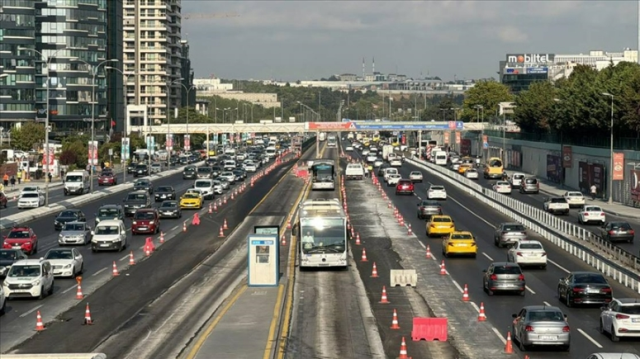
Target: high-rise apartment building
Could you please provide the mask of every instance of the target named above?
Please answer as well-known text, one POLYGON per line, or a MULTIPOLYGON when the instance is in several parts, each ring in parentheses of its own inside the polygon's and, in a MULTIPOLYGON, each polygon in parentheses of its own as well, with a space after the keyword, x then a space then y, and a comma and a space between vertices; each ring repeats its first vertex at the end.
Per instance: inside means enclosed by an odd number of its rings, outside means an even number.
POLYGON ((148 117, 151 123, 160 123, 166 120, 168 113, 181 105, 181 70, 182 64, 181 41, 181 0, 124 0, 123 29, 124 72, 129 75, 126 88, 128 104, 141 105, 146 105, 148 117))
POLYGON ((191 61, 189 55, 189 44, 187 40, 181 40, 182 50, 181 75, 182 80, 181 93, 181 107, 188 107, 195 108, 196 104, 196 88, 194 85, 194 72, 191 66, 191 61))
MULTIPOLYGON (((107 57, 110 59, 117 59, 119 61, 108 65, 123 72, 123 35, 122 31, 123 19, 123 0, 107 0, 107 57)), ((125 107, 124 94, 127 89, 123 87, 124 81, 122 73, 118 71, 107 71, 107 110, 111 128, 115 132, 120 132, 124 130, 125 107)))

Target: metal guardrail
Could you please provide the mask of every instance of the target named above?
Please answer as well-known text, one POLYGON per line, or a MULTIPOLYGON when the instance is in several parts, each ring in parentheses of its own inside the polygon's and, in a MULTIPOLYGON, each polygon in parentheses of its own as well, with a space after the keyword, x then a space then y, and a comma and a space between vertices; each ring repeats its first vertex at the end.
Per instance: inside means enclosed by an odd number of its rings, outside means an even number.
POLYGON ((502 195, 481 186, 481 185, 443 167, 422 161, 408 160, 410 162, 438 173, 447 181, 460 188, 473 197, 521 223, 544 237, 549 241, 622 284, 640 293, 640 258, 606 241, 586 229, 575 225, 535 207, 524 203, 507 196, 502 195))

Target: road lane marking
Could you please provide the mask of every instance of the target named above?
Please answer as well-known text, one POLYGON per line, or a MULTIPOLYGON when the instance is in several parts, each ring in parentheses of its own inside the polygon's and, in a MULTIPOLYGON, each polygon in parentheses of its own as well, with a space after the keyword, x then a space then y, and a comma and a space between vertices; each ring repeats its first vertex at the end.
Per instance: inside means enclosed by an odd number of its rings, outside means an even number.
POLYGON ((507 342, 504 336, 494 327, 491 328, 498 337, 503 343, 504 345, 507 342))
POLYGON ((480 312, 480 310, 478 306, 475 302, 470 302, 470 305, 478 312, 480 312))
POLYGON ((127 259, 127 257, 128 259, 130 255, 125 255, 125 256, 119 259, 119 261, 123 261, 127 259))
POLYGON ((534 291, 529 287, 525 285, 525 289, 529 291, 530 293, 535 295, 536 294, 535 291, 534 291))
POLYGON ((495 260, 489 256, 486 252, 482 252, 483 255, 491 261, 493 262, 495 260))
POLYGON ((23 318, 39 309, 44 306, 42 304, 33 308, 28 311, 25 312, 18 317, 23 318))
POLYGON ((101 273, 102 272, 106 271, 109 268, 104 268, 99 270, 93 274, 92 273, 92 277, 94 277, 101 273))
POLYGON ((68 288, 61 292, 63 294, 65 294, 77 287, 77 283, 76 285, 74 285, 68 288))
POLYGON ((582 335, 596 346, 601 349, 604 347, 601 345, 594 339, 581 329, 579 328, 578 327, 577 331, 582 334, 582 335))
POLYGON ((451 279, 453 283, 460 292, 463 293, 464 291, 460 285, 452 278, 453 279, 451 279))
POLYGON ((549 259, 547 259, 547 261, 553 264, 560 269, 567 273, 570 273, 570 271, 560 265, 554 261, 553 261, 549 259))
POLYGON ((544 304, 547 306, 553 306, 551 304, 546 301, 543 301, 543 305, 544 304))

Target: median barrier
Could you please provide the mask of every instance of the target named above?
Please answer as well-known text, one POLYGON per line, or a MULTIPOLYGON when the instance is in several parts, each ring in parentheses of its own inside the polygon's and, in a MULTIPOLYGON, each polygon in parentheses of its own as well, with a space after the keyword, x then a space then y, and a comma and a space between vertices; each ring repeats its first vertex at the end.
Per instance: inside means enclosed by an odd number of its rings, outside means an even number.
POLYGON ((424 161, 407 159, 407 162, 432 172, 451 184, 461 189, 473 197, 495 209, 499 212, 514 219, 545 238, 554 244, 622 284, 640 293, 640 276, 638 272, 640 268, 640 259, 632 254, 610 244, 584 228, 575 225, 535 207, 519 201, 513 198, 496 193, 460 175, 445 168, 424 161))

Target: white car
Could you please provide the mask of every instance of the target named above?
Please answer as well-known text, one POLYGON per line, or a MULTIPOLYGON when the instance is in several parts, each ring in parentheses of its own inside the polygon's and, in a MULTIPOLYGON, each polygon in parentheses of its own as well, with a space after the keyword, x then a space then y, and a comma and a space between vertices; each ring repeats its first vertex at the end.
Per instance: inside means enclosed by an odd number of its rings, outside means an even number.
POLYGON ((427 191, 427 199, 431 200, 432 199, 440 199, 445 200, 447 199, 447 195, 445 187, 441 185, 431 185, 429 189, 427 191))
POLYGON ((224 178, 227 182, 231 183, 231 184, 235 182, 235 174, 234 176, 233 172, 228 171, 225 171, 220 173, 219 178, 224 178))
POLYGON ((640 301, 636 298, 615 298, 601 311, 600 318, 600 332, 604 334, 608 333, 613 342, 618 342, 621 337, 631 337, 640 338, 640 301))
POLYGON ((353 152, 354 151, 354 147, 350 145, 345 147, 345 151, 349 152, 353 152))
POLYGON ((526 176, 524 173, 523 173, 515 172, 517 173, 513 173, 509 180, 513 188, 518 188, 521 186, 522 182, 526 176))
POLYGON ((222 194, 224 189, 224 187, 221 181, 217 180, 214 180, 214 193, 217 194, 222 194))
POLYGON ((391 167, 400 167, 402 166, 402 162, 400 158, 396 157, 397 158, 393 159, 389 162, 391 167))
POLYGON ((362 156, 367 156, 370 152, 370 150, 368 149, 363 149, 362 152, 362 156))
POLYGON ((34 192, 29 192, 22 194, 18 201, 18 209, 37 208, 45 204, 45 197, 42 193, 34 192))
POLYGON ((383 177, 385 181, 387 181, 389 176, 395 174, 399 174, 398 170, 394 168, 386 168, 384 171, 384 175, 383 177))
POLYGON ((411 171, 409 175, 409 179, 413 182, 423 182, 423 176, 422 172, 418 171, 411 171))
POLYGON ((245 161, 243 165, 244 170, 247 172, 253 173, 257 171, 257 167, 255 163, 252 161, 245 161))
POLYGON ((53 275, 57 277, 74 277, 83 272, 83 263, 84 263, 82 254, 75 248, 56 248, 48 251, 44 258, 50 262, 53 268, 53 275))
POLYGON ((509 182, 505 181, 497 181, 493 186, 493 190, 497 192, 497 193, 506 194, 511 194, 512 190, 511 185, 509 182))
POLYGON ((384 161, 383 160, 378 158, 373 164, 374 167, 379 167, 383 165, 384 163, 384 161))
POLYGON ((546 200, 543 205, 544 211, 554 214, 558 213, 563 214, 569 214, 570 210, 570 206, 564 197, 551 197, 546 200))
POLYGON ((478 171, 476 169, 470 168, 465 171, 464 176, 469 179, 476 179, 476 181, 479 177, 478 171))
POLYGON ((397 185, 399 181, 402 177, 400 174, 392 174, 387 177, 387 185, 389 186, 393 186, 397 185))
POLYGON ((6 298, 2 286, 0 286, 0 315, 2 315, 5 313, 6 305, 6 298))
POLYGON ((585 205, 586 204, 586 200, 584 196, 581 192, 575 191, 567 191, 563 196, 569 204, 570 207, 580 207, 585 205))
POLYGON ((592 205, 584 205, 578 214, 578 222, 582 224, 595 223, 604 224, 606 221, 606 217, 605 213, 601 207, 592 205))
POLYGON ((537 266, 545 269, 547 265, 547 255, 541 242, 533 240, 521 240, 512 245, 508 251, 507 256, 507 261, 516 263, 520 266, 537 266))
POLYGON ((368 163, 372 163, 376 161, 378 159, 377 156, 378 155, 373 154, 369 154, 366 158, 366 160, 368 163))
POLYGON ((54 278, 51 265, 48 260, 42 259, 30 259, 20 260, 12 264, 9 270, 6 278, 2 284, 4 294, 6 298, 23 297, 37 298, 41 299, 48 295, 53 294, 54 288, 54 278))
POLYGON ((22 197, 24 194, 29 193, 39 193, 37 194, 43 193, 42 188, 41 190, 39 186, 25 186, 21 191, 20 196, 18 197, 22 197))

